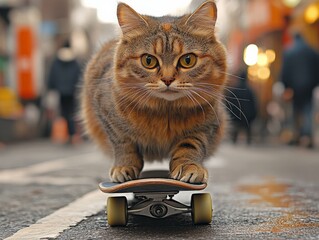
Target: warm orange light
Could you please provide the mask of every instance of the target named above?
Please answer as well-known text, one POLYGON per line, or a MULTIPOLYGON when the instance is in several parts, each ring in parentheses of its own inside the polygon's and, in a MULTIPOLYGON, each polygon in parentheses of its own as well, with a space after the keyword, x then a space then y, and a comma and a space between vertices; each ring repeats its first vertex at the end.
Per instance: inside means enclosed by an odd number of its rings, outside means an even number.
POLYGON ((249 76, 253 77, 257 77, 258 67, 259 66, 255 65, 253 66, 249 66, 248 68, 248 72, 249 76))
POLYGON ((257 74, 259 79, 263 80, 267 80, 270 76, 270 69, 267 67, 261 67, 260 69, 259 67, 257 74))
POLYGON ((267 55, 263 52, 260 52, 258 55, 257 64, 262 67, 267 66, 268 64, 268 59, 267 55))
POLYGON ((267 58, 269 63, 273 63, 274 62, 276 58, 276 54, 274 50, 269 49, 265 52, 267 56, 267 58))
POLYGON ((315 4, 310 5, 307 9, 306 9, 304 17, 305 17, 305 21, 309 24, 312 24, 316 22, 319 18, 319 6, 315 4))

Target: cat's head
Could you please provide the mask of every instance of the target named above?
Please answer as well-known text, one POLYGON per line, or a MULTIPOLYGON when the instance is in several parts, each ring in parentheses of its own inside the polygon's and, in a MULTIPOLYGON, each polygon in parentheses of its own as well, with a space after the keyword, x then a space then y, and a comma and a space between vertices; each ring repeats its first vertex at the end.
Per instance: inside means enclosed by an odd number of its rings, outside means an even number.
POLYGON ((179 17, 166 16, 157 18, 139 14, 126 4, 120 3, 117 12, 119 24, 123 33, 116 52, 115 65, 116 86, 129 97, 141 97, 145 99, 160 99, 170 101, 185 99, 191 103, 199 103, 207 101, 211 102, 213 97, 219 98, 225 81, 226 61, 226 55, 223 46, 216 40, 215 33, 215 26, 217 15, 217 9, 214 1, 207 1, 200 6, 197 10, 190 14, 179 17))

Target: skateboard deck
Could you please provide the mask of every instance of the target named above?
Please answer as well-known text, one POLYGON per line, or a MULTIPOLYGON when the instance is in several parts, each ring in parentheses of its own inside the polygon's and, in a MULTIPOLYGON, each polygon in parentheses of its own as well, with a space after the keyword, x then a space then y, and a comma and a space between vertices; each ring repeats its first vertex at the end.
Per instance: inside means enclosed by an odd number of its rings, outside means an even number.
POLYGON ((189 183, 183 182, 176 180, 167 178, 168 174, 168 171, 148 171, 143 173, 139 179, 125 182, 123 183, 103 182, 99 184, 99 187, 102 192, 109 193, 128 193, 130 192, 135 193, 158 192, 195 191, 197 191, 205 189, 207 185, 206 183, 189 183))
POLYGON ((173 215, 183 213, 192 213, 193 224, 207 224, 211 222, 212 216, 212 206, 211 197, 209 193, 192 194, 191 206, 180 203, 173 199, 173 196, 180 191, 199 191, 205 189, 207 185, 206 183, 187 183, 168 178, 170 172, 166 171, 146 171, 141 174, 139 179, 128 181, 123 183, 103 182, 99 184, 99 187, 102 192, 111 194, 122 193, 134 193, 134 201, 128 203, 126 197, 108 197, 107 206, 107 215, 109 226, 125 226, 127 223, 127 215, 140 215, 155 218, 162 218, 173 215))
POLYGON ((109 193, 127 193, 131 192, 134 193, 157 192, 164 192, 187 191, 195 191, 202 190, 206 188, 206 184, 194 184, 182 182, 175 180, 171 179, 151 178, 146 179, 142 179, 134 180, 122 183, 116 183, 104 182, 100 183, 99 187, 102 192, 109 193))

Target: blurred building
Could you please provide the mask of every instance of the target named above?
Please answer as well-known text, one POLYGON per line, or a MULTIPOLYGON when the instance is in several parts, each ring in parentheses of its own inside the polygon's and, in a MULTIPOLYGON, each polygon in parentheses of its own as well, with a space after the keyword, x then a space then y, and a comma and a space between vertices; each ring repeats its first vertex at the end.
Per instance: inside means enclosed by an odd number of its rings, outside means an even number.
MULTIPOLYGON (((55 53, 65 39, 70 37, 72 46, 83 66, 90 55, 105 41, 115 37, 119 33, 116 20, 116 0, 0 0, 0 88, 6 88, 7 96, 0 99, 0 108, 11 108, 5 114, 0 112, 0 141, 40 136, 46 131, 48 119, 47 110, 51 101, 45 98, 47 94, 46 83, 48 69, 55 53)), ((290 32, 300 30, 308 42, 315 48, 319 50, 319 0, 223 0, 217 2, 219 10, 218 14, 217 33, 222 41, 227 47, 229 59, 229 74, 235 74, 242 68, 248 68, 249 82, 257 94, 260 106, 259 115, 266 125, 271 115, 269 111, 269 105, 274 99, 273 88, 280 79, 281 56, 283 49, 290 44, 290 32)), ((145 14, 158 16, 166 14, 182 15, 186 11, 191 11, 198 7, 204 0, 176 0, 166 4, 161 1, 141 1, 123 0, 139 12, 145 14)))
POLYGON ((267 1, 261 0, 249 0, 244 7, 242 5, 240 14, 237 18, 242 19, 233 23, 233 27, 228 33, 227 48, 231 56, 230 71, 236 73, 238 69, 247 67, 250 84, 257 94, 259 102, 260 131, 258 135, 265 135, 270 132, 277 134, 282 131, 281 121, 284 114, 289 117, 289 113, 281 111, 274 101, 276 97, 273 90, 277 91, 277 98, 281 88, 277 83, 280 82, 280 72, 282 61, 282 56, 283 50, 291 44, 291 37, 294 32, 300 32, 312 47, 319 50, 319 0, 271 0, 267 1))
MULTIPOLYGON (((42 109, 42 99, 45 94, 46 84, 45 79, 47 59, 51 57, 54 52, 54 38, 58 33, 55 28, 56 22, 61 21, 68 22, 69 16, 68 1, 35 1, 11 0, 9 1, 0 1, 0 49, 1 63, 0 74, 1 78, 0 85, 2 92, 0 107, 3 111, 0 111, 0 141, 8 141, 36 137, 41 135, 41 128, 39 128, 43 119, 42 109), (50 24, 52 20, 55 24, 50 24), (59 4, 54 6, 52 3, 59 4)), ((63 26, 69 26, 64 23, 63 26)))

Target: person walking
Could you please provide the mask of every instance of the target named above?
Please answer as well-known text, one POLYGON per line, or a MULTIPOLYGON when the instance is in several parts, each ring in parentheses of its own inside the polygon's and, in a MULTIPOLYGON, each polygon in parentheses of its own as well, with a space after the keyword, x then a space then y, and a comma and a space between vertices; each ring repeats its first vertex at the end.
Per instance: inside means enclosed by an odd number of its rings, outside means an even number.
POLYGON ((79 64, 76 59, 71 47, 69 41, 66 41, 63 46, 63 47, 59 49, 55 58, 53 61, 49 74, 48 85, 49 89, 57 91, 60 97, 60 106, 61 116, 66 120, 69 138, 69 142, 72 143, 74 139, 76 131, 75 121, 74 119, 76 111, 76 91, 78 84, 80 80, 81 72, 81 68, 79 64))
POLYGON ((294 129, 293 138, 290 143, 292 145, 297 145, 302 144, 309 148, 314 148, 313 131, 313 90, 319 83, 319 54, 306 43, 300 33, 296 33, 294 36, 294 41, 291 47, 284 51, 283 57, 282 74, 282 81, 285 87, 285 91, 283 96, 286 101, 292 100, 293 112, 293 121, 294 129))

